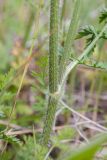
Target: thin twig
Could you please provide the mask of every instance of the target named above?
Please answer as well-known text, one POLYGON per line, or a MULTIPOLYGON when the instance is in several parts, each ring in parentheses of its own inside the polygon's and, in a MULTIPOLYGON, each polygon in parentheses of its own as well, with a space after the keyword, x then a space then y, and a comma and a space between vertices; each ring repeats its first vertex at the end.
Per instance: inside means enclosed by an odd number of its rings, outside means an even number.
POLYGON ((107 133, 107 128, 101 125, 96 122, 93 121, 79 113, 67 105, 66 106, 66 102, 65 104, 61 99, 60 101, 60 105, 61 103, 64 107, 65 105, 65 109, 66 108, 72 112, 74 114, 87 121, 99 128, 103 131, 107 133))

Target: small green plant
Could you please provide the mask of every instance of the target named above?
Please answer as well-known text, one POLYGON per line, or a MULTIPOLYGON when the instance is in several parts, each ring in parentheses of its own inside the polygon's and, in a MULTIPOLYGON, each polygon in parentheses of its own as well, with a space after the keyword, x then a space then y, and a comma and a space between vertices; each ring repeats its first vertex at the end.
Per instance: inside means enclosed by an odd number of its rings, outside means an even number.
MULTIPOLYGON (((33 160, 31 159, 43 160, 45 156, 46 156, 48 151, 47 148, 44 147, 40 145, 36 142, 35 142, 34 138, 30 137, 26 138, 28 137, 24 137, 25 144, 21 144, 23 145, 21 146, 19 152, 15 155, 17 155, 16 158, 16 160, 33 160)), ((48 156, 47 160, 51 160, 48 156)))

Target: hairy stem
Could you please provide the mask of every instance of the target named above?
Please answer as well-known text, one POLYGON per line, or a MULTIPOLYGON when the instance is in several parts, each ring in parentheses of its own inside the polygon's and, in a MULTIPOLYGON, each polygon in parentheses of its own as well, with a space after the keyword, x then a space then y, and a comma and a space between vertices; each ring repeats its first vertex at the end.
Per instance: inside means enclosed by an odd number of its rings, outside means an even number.
POLYGON ((66 67, 70 57, 72 45, 74 41, 76 34, 76 33, 78 26, 79 19, 80 13, 81 0, 76 0, 74 5, 74 9, 72 18, 69 29, 67 35, 66 42, 65 40, 64 50, 61 58, 60 65, 60 80, 62 79, 63 73, 66 67))
POLYGON ((45 121, 44 126, 42 139, 42 143, 43 145, 47 145, 49 141, 52 128, 52 127, 54 120, 56 110, 58 101, 52 96, 50 95, 55 95, 58 89, 58 27, 59 21, 58 23, 59 15, 59 0, 51 0, 51 4, 50 19, 50 31, 49 48, 49 95, 48 106, 45 121))

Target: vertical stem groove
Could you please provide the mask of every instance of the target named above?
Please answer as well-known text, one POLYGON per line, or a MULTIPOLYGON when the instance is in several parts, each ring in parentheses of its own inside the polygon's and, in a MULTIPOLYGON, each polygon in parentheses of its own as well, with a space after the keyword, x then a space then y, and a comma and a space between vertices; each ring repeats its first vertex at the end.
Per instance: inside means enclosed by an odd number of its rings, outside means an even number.
POLYGON ((57 92, 58 88, 58 29, 59 21, 58 23, 59 15, 59 0, 51 0, 51 4, 50 19, 50 30, 49 47, 49 95, 48 106, 46 115, 45 119, 43 132, 42 143, 43 145, 47 145, 49 140, 52 128, 52 127, 54 120, 56 110, 58 101, 53 97, 55 96, 50 96, 51 94, 53 95, 57 92))

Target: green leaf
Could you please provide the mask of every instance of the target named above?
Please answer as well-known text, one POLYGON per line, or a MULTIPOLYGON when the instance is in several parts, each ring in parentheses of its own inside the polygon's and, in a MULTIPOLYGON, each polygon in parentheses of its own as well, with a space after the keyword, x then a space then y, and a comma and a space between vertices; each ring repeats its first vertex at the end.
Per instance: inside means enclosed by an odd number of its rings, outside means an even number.
POLYGON ((99 18, 99 22, 101 23, 107 20, 107 8, 103 8, 103 11, 102 9, 101 14, 99 18))
POLYGON ((92 35, 96 35, 97 33, 95 28, 93 28, 95 27, 91 25, 87 25, 81 29, 76 37, 76 39, 78 39, 82 38, 86 36, 92 35))
POLYGON ((1 133, 0 135, 0 139, 10 143, 14 143, 19 145, 20 144, 21 144, 20 140, 14 136, 9 136, 1 133))
MULTIPOLYGON (((86 42, 86 47, 85 48, 89 46, 95 38, 96 37, 98 33, 94 26, 90 25, 86 25, 85 27, 81 29, 76 37, 76 39, 81 39, 79 38, 87 37, 86 42)), ((95 46, 92 48, 92 52, 94 50, 95 46)))
POLYGON ((92 160, 94 157, 96 153, 101 147, 101 145, 107 141, 107 134, 102 134, 100 135, 99 135, 90 142, 89 143, 89 144, 83 146, 77 149, 76 149, 73 151, 71 152, 70 150, 68 154, 64 155, 62 159, 67 160, 92 160))
POLYGON ((69 127, 65 127, 64 129, 58 131, 57 135, 55 136, 55 140, 56 142, 54 143, 58 142, 59 144, 59 141, 62 141, 66 139, 67 140, 72 139, 75 135, 75 130, 74 129, 69 127))
POLYGON ((11 79, 13 77, 14 71, 12 68, 9 72, 8 70, 8 73, 4 74, 0 74, 0 91, 2 91, 5 87, 7 84, 11 79))
POLYGON ((107 70, 107 63, 102 61, 99 61, 99 62, 91 58, 87 57, 88 58, 84 60, 83 58, 81 61, 78 59, 74 57, 71 57, 72 62, 73 61, 78 60, 78 64, 80 64, 84 65, 88 67, 93 67, 94 68, 107 70))
MULTIPOLYGON (((16 154, 16 159, 14 160, 44 160, 44 157, 47 155, 48 151, 47 147, 41 146, 41 145, 37 143, 36 139, 33 138, 29 136, 30 137, 24 137, 24 139, 25 145, 24 142, 22 146, 16 154)), ((50 160, 49 156, 47 159, 48 160, 50 160)))

